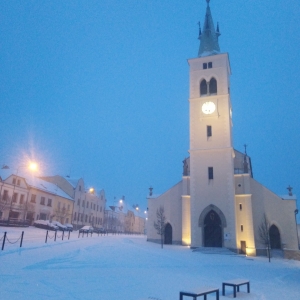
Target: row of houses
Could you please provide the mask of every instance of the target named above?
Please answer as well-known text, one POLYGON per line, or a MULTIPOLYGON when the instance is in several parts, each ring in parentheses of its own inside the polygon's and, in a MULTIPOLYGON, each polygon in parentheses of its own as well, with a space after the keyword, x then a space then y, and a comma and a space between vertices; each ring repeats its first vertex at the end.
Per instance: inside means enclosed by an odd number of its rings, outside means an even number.
POLYGON ((130 210, 126 209, 117 211, 115 207, 111 206, 106 207, 106 200, 104 188, 97 190, 93 187, 86 187, 83 178, 75 179, 58 175, 54 176, 38 177, 28 173, 24 174, 14 174, 8 169, 0 169, 0 218, 1 224, 24 223, 32 225, 35 220, 43 220, 58 221, 63 224, 70 223, 77 229, 85 225, 89 225, 98 228, 102 228, 111 231, 137 233, 145 233, 145 217, 139 215, 134 209, 130 210))
POLYGON ((120 199, 117 204, 109 205, 105 212, 105 230, 111 232, 119 232, 132 233, 145 234, 146 232, 147 212, 145 211, 144 213, 139 210, 138 207, 128 207, 123 199, 120 199))

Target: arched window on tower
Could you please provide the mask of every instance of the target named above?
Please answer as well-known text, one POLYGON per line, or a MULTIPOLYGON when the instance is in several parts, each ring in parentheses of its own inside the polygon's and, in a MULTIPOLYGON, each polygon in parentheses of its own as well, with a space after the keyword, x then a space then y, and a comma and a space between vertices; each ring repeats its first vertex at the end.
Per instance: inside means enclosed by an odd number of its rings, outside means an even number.
POLYGON ((205 79, 203 79, 200 84, 200 96, 207 95, 207 83, 205 79))
POLYGON ((217 82, 215 78, 213 78, 210 80, 209 87, 209 93, 212 94, 217 94, 217 82))

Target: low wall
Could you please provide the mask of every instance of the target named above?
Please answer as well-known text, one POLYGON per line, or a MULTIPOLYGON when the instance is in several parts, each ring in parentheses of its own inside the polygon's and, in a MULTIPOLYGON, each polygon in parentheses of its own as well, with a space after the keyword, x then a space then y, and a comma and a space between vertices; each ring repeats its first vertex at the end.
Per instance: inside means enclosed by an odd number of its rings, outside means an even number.
POLYGON ((291 250, 285 249, 284 252, 284 258, 286 259, 290 259, 299 260, 300 262, 300 251, 298 250, 291 250))

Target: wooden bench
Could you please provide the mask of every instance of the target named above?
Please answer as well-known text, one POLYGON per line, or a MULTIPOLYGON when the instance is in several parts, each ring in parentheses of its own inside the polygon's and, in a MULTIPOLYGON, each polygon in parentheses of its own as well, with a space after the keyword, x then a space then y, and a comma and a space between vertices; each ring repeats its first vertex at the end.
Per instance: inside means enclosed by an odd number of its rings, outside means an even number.
POLYGON ((234 298, 236 298, 236 294, 238 290, 239 293, 239 289, 241 285, 247 285, 247 292, 250 293, 250 282, 249 280, 241 279, 234 279, 236 280, 231 280, 223 282, 222 285, 222 294, 224 297, 225 293, 225 286, 232 286, 233 288, 234 294, 234 298))
POLYGON ((183 300, 183 296, 193 297, 193 300, 196 300, 198 297, 203 296, 204 296, 204 300, 207 300, 207 295, 212 293, 216 293, 216 300, 219 300, 219 290, 218 288, 210 287, 204 287, 197 290, 195 290, 191 292, 182 291, 180 292, 180 296, 179 300, 183 300))

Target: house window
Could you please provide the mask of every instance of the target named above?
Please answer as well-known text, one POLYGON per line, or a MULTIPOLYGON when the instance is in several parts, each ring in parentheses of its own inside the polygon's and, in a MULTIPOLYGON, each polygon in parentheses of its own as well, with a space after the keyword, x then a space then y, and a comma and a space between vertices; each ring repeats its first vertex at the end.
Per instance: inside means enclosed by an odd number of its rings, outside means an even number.
POLYGON ((86 206, 85 205, 85 200, 83 200, 82 203, 82 207, 86 206))
POLYGON ((212 135, 212 126, 208 125, 210 126, 207 126, 207 137, 211 137, 212 135))
POLYGON ((20 180, 18 178, 17 183, 17 185, 20 186, 20 180))
POLYGON ((207 87, 207 83, 205 79, 203 79, 200 84, 200 96, 207 95, 208 92, 207 87))
POLYGON ((102 205, 100 208, 100 212, 102 212, 102 205))
POLYGON ((79 191, 81 191, 81 186, 79 184, 79 191))
POLYGON ((33 194, 31 196, 31 201, 29 202, 36 203, 36 196, 37 195, 33 194))
POLYGON ((12 202, 16 203, 17 202, 18 194, 19 193, 14 193, 12 198, 12 202))
POLYGON ((48 198, 48 201, 47 206, 52 207, 52 199, 48 198))
POLYGON ((102 226, 102 218, 100 218, 100 223, 102 226))
POLYGON ((74 221, 76 221, 76 220, 77 215, 75 211, 74 216, 74 221))
POLYGON ((94 204, 94 210, 96 210, 96 204, 94 204))
POLYGON ((41 197, 40 203, 41 205, 45 205, 45 197, 41 197))
POLYGON ((241 225, 241 232, 243 232, 243 225, 241 225))
POLYGON ((81 215, 81 222, 83 222, 83 219, 84 215, 82 213, 81 215))
POLYGON ((78 199, 77 204, 79 207, 80 205, 80 199, 78 199))
POLYGON ((87 222, 88 216, 89 215, 85 215, 85 222, 87 222))
POLYGON ((207 63, 203 63, 203 69, 207 69, 208 66, 207 63))
POLYGON ((3 195, 3 200, 6 201, 8 200, 8 190, 4 190, 3 195))
POLYGON ((242 204, 239 204, 239 208, 241 212, 242 210, 242 204))
POLYGON ((15 179, 14 177, 12 182, 14 186, 16 183, 16 178, 15 179))
POLYGON ((20 197, 20 204, 23 204, 24 202, 25 195, 23 194, 21 194, 20 197))
POLYGON ((212 68, 212 62, 209 62, 208 64, 208 68, 212 68))
POLYGON ((99 206, 97 204, 97 212, 99 210, 99 206))
POLYGON ((87 208, 89 207, 89 202, 87 201, 86 209, 87 208))
POLYGON ((44 213, 40 213, 40 220, 46 220, 47 218, 47 214, 44 213))
POLYGON ((213 167, 208 167, 208 179, 210 180, 214 179, 213 176, 213 167))

